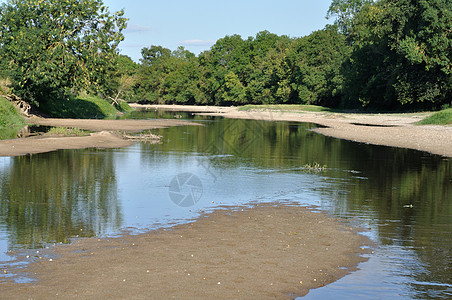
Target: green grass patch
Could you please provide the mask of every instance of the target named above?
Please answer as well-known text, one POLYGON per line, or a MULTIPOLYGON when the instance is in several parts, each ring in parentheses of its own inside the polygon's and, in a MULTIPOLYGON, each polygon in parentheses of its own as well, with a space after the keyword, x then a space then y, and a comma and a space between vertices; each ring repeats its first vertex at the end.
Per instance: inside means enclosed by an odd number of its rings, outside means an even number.
POLYGON ((128 103, 124 101, 119 100, 118 103, 120 104, 118 105, 115 104, 115 108, 119 111, 124 113, 128 113, 129 112, 134 111, 134 109, 130 107, 128 103))
POLYGON ((0 96, 0 139, 8 139, 15 138, 19 130, 27 124, 24 119, 14 105, 10 102, 4 98, 0 96))
POLYGON ((51 117, 60 118, 76 118, 80 119, 85 118, 96 119, 115 118, 118 114, 118 110, 108 102, 98 97, 86 96, 81 96, 76 98, 62 99, 50 99, 40 105, 39 110, 51 117))
POLYGON ((305 112, 333 112, 334 110, 325 107, 312 105, 307 105, 285 104, 276 104, 274 105, 247 105, 240 107, 239 108, 240 111, 261 110, 272 110, 285 111, 298 112, 296 111, 305 112))
POLYGON ((452 124, 452 108, 450 108, 435 113, 417 123, 419 125, 447 125, 452 124))
POLYGON ((90 135, 91 132, 77 128, 57 127, 51 127, 49 131, 44 134, 47 135, 54 135, 73 136, 86 136, 90 135))

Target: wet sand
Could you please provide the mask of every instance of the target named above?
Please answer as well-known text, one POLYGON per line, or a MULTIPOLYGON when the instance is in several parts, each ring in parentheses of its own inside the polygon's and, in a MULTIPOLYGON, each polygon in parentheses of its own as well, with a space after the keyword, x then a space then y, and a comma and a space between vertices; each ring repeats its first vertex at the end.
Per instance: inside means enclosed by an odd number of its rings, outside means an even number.
POLYGON ((199 218, 196 222, 176 226, 169 230, 158 230, 136 236, 126 235, 120 238, 90 239, 81 239, 70 245, 58 246, 46 251, 59 255, 51 261, 47 258, 38 259, 26 271, 40 280, 27 284, 0 283, 0 299, 215 299, 292 299, 306 294, 311 289, 326 285, 356 269, 357 263, 367 260, 360 255, 368 251, 361 249, 370 242, 350 227, 321 213, 316 213, 297 206, 267 204, 245 209, 216 211, 199 218))
POLYGON ((195 125, 201 125, 196 123, 180 120, 104 120, 82 119, 57 119, 32 117, 27 119, 27 123, 38 125, 77 128, 96 132, 88 136, 80 137, 43 136, 0 141, 0 156, 16 156, 41 153, 63 149, 104 148, 117 148, 129 146, 133 143, 127 135, 117 133, 127 133, 140 132, 140 131, 174 126, 195 125))
POLYGON ((414 125, 431 113, 399 114, 361 114, 345 113, 277 111, 263 110, 241 111, 236 107, 206 107, 170 105, 150 105, 144 106, 134 105, 135 108, 141 107, 153 109, 158 108, 177 111, 188 110, 199 112, 208 115, 220 116, 228 118, 265 120, 270 121, 286 121, 314 123, 325 127, 313 130, 324 135, 363 143, 413 149, 423 151, 448 157, 452 157, 452 126, 414 125))

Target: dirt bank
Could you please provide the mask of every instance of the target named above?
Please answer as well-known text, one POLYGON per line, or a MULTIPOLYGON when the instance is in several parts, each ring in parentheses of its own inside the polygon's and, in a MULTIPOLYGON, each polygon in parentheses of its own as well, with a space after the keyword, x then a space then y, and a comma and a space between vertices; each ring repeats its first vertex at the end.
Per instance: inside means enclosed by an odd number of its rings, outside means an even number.
MULTIPOLYGON (((341 113, 319 112, 310 112, 266 111, 262 110, 242 111, 235 107, 207 107, 201 108, 194 106, 191 111, 202 112, 206 114, 220 116, 230 118, 253 119, 273 121, 286 121, 315 123, 326 127, 316 129, 315 131, 325 135, 364 143, 412 149, 418 150, 449 157, 452 157, 452 126, 433 126, 429 125, 419 126, 414 124, 426 117, 429 113, 403 114, 357 114, 341 113)), ((189 110, 188 106, 166 105, 154 105, 147 108, 159 108, 171 110, 189 110)))
POLYGON ((89 136, 79 137, 56 137, 34 138, 28 138, 8 140, 0 141, 0 156, 17 156, 41 153, 53 151, 61 149, 72 149, 95 148, 116 148, 129 146, 133 143, 109 132, 103 131, 102 132, 94 133, 89 136))
POLYGON ((27 119, 27 123, 37 125, 64 127, 71 127, 97 132, 85 137, 52 137, 44 136, 40 137, 5 140, 0 141, 0 156, 16 156, 40 153, 62 149, 103 148, 116 148, 128 146, 133 143, 123 135, 114 132, 128 132, 126 133, 139 132, 145 130, 175 126, 194 125, 200 125, 195 123, 181 120, 104 120, 82 119, 56 119, 32 117, 27 119))
POLYGON ((217 211, 190 224, 177 226, 170 230, 159 230, 136 236, 127 235, 117 239, 82 239, 71 245, 54 247, 51 251, 61 256, 53 260, 43 259, 31 264, 28 271, 40 280, 34 283, 24 284, 4 283, 0 285, 2 299, 162 299, 289 299, 306 294, 311 289, 326 285, 347 274, 365 259, 359 255, 365 253, 360 247, 370 242, 352 229, 321 213, 315 213, 301 207, 282 205, 265 205, 248 209, 235 211, 225 210, 217 211))
POLYGON ((34 117, 26 121, 36 125, 52 126, 71 127, 94 131, 111 131, 134 132, 159 128, 165 128, 175 126, 196 125, 200 125, 192 122, 181 120, 162 119, 156 120, 115 120, 93 119, 65 119, 43 118, 38 118, 34 117))

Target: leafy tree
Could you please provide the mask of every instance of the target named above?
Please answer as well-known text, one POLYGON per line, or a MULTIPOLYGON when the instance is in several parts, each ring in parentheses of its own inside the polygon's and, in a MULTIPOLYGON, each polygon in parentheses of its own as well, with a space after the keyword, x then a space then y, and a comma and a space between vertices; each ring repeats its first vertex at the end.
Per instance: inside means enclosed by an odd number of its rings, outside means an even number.
POLYGON ((199 58, 199 63, 203 71, 203 77, 210 78, 204 81, 203 89, 205 93, 210 96, 213 103, 217 105, 232 103, 231 94, 228 92, 230 88, 226 84, 231 85, 230 79, 236 83, 231 73, 242 83, 247 76, 247 66, 250 62, 249 53, 249 44, 238 35, 227 36, 217 41, 210 50, 202 53, 199 58))
POLYGON ((242 84, 238 78, 236 74, 231 71, 225 75, 225 82, 222 91, 222 98, 224 102, 234 104, 242 104, 246 101, 244 101, 245 97, 245 90, 242 84))
POLYGON ((340 103, 343 91, 343 83, 344 79, 341 73, 341 67, 343 62, 349 57, 351 50, 347 44, 344 35, 340 34, 336 26, 327 26, 325 29, 317 31, 306 37, 301 38, 294 42, 288 58, 292 70, 291 75, 292 88, 297 92, 301 103, 329 106, 336 106, 340 103))
POLYGON ((139 71, 135 87, 138 99, 142 102, 165 103, 193 104, 204 101, 202 93, 199 89, 199 79, 200 70, 198 60, 194 54, 181 47, 174 51, 158 46, 153 46, 142 49, 142 65, 139 71))
POLYGON ((346 69, 347 98, 352 102, 360 100, 363 104, 381 108, 392 109, 403 104, 410 104, 414 106, 433 107, 450 102, 452 91, 451 77, 452 65, 452 54, 450 50, 452 38, 452 2, 443 0, 426 1, 408 0, 382 0, 375 3, 364 6, 354 19, 353 35, 354 51, 346 69))
POLYGON ((350 33, 353 22, 355 17, 360 11, 363 6, 367 3, 372 3, 372 0, 333 0, 331 4, 327 13, 327 17, 328 19, 334 16, 336 17, 335 24, 340 28, 341 32, 347 35, 350 33))
POLYGON ((141 60, 140 58, 141 63, 145 66, 149 66, 158 64, 159 62, 163 61, 168 58, 171 57, 171 50, 166 48, 161 47, 163 46, 158 46, 152 45, 151 47, 147 48, 143 48, 141 52, 142 56, 141 60))
POLYGON ((118 43, 123 40, 122 30, 126 27, 126 20, 123 16, 123 11, 111 14, 101 0, 12 0, 0 6, 0 55, 6 62, 8 66, 8 75, 12 82, 13 92, 27 101, 37 104, 50 96, 59 97, 71 91, 85 90, 97 92, 101 91, 114 66, 112 64, 117 53, 118 43))
POLYGON ((125 55, 118 55, 114 63, 116 67, 110 75, 110 79, 105 83, 104 88, 106 94, 109 99, 112 100, 114 105, 118 107, 120 100, 129 101, 135 100, 135 95, 133 89, 137 81, 137 73, 140 66, 131 59, 131 58, 125 55))

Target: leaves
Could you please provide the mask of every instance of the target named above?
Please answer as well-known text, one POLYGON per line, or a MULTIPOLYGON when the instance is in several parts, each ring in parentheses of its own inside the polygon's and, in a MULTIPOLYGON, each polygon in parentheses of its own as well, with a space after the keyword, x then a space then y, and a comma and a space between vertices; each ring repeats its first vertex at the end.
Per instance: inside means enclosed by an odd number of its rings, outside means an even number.
POLYGON ((64 1, 50 0, 12 0, 1 6, 0 17, 0 40, 1 44, 0 53, 4 60, 8 61, 8 75, 12 81, 14 92, 29 102, 40 103, 51 95, 60 95, 69 91, 86 90, 99 92, 106 80, 117 52, 117 46, 123 39, 122 30, 127 26, 122 10, 111 15, 100 0, 68 0, 64 1))

